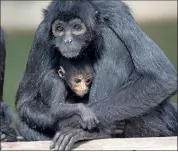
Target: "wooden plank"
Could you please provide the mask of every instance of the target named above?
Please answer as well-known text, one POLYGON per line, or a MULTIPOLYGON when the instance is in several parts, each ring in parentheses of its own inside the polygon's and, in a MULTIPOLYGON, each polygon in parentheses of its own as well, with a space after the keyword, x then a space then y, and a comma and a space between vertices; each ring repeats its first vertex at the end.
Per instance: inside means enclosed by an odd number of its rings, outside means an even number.
MULTIPOLYGON (((73 150, 177 150, 177 137, 159 137, 155 138, 124 138, 118 139, 120 138, 114 139, 104 139, 96 140, 85 142, 81 142, 78 144, 76 144, 73 150)), ((6 143, 8 142, 1 143, 2 150, 49 150, 50 141, 37 141, 35 142, 18 142, 6 143)))

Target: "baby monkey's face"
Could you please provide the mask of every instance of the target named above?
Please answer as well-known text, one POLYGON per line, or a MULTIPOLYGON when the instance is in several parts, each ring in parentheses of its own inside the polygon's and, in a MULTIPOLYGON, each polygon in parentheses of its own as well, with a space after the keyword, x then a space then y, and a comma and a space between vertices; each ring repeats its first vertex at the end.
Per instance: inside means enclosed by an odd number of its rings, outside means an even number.
POLYGON ((93 73, 94 73, 92 68, 89 65, 88 68, 77 70, 76 69, 78 68, 71 68, 67 70, 69 71, 65 71, 65 70, 61 65, 58 71, 59 76, 65 81, 66 81, 68 85, 71 89, 77 96, 82 97, 88 93, 90 89, 91 83, 93 79, 93 73))
POLYGON ((77 95, 81 97, 82 97, 88 93, 90 88, 90 85, 92 81, 93 76, 91 75, 93 74, 87 74, 83 75, 81 74, 77 74, 79 75, 75 75, 69 80, 70 82, 71 87, 70 85, 71 88, 73 92, 74 91, 76 94, 77 95))

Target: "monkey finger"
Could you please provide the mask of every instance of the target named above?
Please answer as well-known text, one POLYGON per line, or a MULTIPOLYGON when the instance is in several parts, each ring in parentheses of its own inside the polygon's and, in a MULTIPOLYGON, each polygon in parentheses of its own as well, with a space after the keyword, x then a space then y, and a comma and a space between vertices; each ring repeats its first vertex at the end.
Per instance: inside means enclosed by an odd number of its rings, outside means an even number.
POLYGON ((60 142, 59 144, 57 140, 55 147, 54 146, 54 151, 58 151, 60 146, 60 142))
POLYGON ((119 124, 115 124, 111 126, 111 130, 124 130, 125 126, 126 125, 119 125, 121 124, 117 125, 119 124))
POLYGON ((112 131, 112 134, 119 134, 123 133, 123 130, 116 130, 112 131))
POLYGON ((49 148, 52 149, 55 147, 56 143, 58 140, 60 133, 61 132, 57 132, 54 137, 51 143, 49 148))
POLYGON ((115 129, 124 130, 125 126, 119 126, 115 129))
POLYGON ((93 120, 91 118, 90 123, 90 130, 94 128, 95 125, 93 120))
POLYGON ((71 150, 73 146, 75 143, 76 141, 77 143, 77 135, 73 137, 72 137, 69 142, 66 146, 64 150, 66 151, 71 150))
POLYGON ((64 135, 60 135, 59 139, 56 141, 54 148, 55 151, 58 151, 61 143, 65 136, 64 135))
POLYGON ((95 120, 92 120, 92 125, 91 129, 94 129, 95 128, 97 124, 96 125, 95 120))
POLYGON ((126 125, 120 125, 115 128, 117 129, 124 130, 125 126, 126 125))
POLYGON ((74 145, 73 136, 67 145, 64 150, 67 151, 71 150, 73 145, 74 145))
POLYGON ((6 139, 6 135, 5 134, 1 134, 1 141, 5 140, 6 139))
POLYGON ((96 127, 95 120, 93 119, 91 119, 91 129, 95 128, 96 127))
POLYGON ((65 138, 66 134, 60 134, 58 139, 55 145, 54 150, 59 150, 62 142, 63 142, 64 138, 65 138))
POLYGON ((99 121, 97 117, 96 116, 95 123, 98 124, 99 122, 99 121))
POLYGON ((4 142, 7 142, 9 140, 6 138, 5 137, 4 142))
POLYGON ((117 120, 116 125, 122 125, 120 126, 125 125, 125 121, 123 120, 119 121, 118 122, 117 120))
POLYGON ((18 136, 16 137, 17 141, 25 141, 24 137, 20 136, 18 136))
POLYGON ((73 133, 72 133, 65 135, 64 139, 61 141, 63 142, 59 141, 60 142, 61 142, 59 147, 58 150, 64 150, 70 141, 73 135, 73 133))
POLYGON ((125 126, 114 126, 110 128, 112 129, 110 130, 124 130, 125 126))
POLYGON ((92 121, 90 121, 92 120, 88 121, 87 126, 88 130, 91 130, 92 125, 92 121))
POLYGON ((99 121, 95 116, 94 123, 97 124, 99 123, 99 121))
POLYGON ((80 120, 80 123, 83 129, 86 129, 87 128, 87 124, 82 120, 80 120))

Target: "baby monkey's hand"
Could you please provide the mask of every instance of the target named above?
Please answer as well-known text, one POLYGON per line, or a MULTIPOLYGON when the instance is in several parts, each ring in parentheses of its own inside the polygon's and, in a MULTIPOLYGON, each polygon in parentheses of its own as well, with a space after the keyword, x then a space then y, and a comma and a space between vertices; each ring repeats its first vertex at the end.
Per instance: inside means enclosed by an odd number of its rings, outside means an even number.
POLYGON ((97 118, 93 112, 92 112, 90 108, 87 107, 83 104, 79 104, 79 114, 81 117, 81 127, 82 125, 83 129, 87 129, 90 130, 95 128, 99 122, 98 118, 97 118))

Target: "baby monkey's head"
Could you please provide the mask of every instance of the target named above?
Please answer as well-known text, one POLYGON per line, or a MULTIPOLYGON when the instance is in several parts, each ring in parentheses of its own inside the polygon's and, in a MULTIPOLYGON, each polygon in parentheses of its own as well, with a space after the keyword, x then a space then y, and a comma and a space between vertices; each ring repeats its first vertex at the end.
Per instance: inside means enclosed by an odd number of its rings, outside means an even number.
POLYGON ((65 63, 65 67, 64 66, 60 66, 58 72, 59 76, 64 80, 65 80, 68 85, 71 89, 77 96, 82 97, 86 95, 89 92, 92 80, 93 80, 94 72, 92 65, 86 62, 85 63, 75 64, 68 66, 66 66, 66 64, 70 64, 69 63, 65 63))

